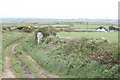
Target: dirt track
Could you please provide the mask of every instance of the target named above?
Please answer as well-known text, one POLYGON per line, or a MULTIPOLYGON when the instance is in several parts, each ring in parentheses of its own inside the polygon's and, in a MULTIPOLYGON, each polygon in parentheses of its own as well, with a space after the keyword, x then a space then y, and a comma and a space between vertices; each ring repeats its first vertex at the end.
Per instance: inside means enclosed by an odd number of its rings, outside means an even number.
POLYGON ((37 71, 38 75, 40 75, 40 78, 58 78, 58 76, 54 75, 50 73, 49 73, 40 66, 39 66, 35 60, 33 59, 32 58, 32 57, 28 55, 28 53, 23 50, 21 46, 18 45, 16 45, 20 47, 19 48, 23 55, 24 53, 27 58, 28 60, 29 58, 29 62, 30 60, 32 65, 33 63, 33 66, 38 72, 37 71))
POLYGON ((12 46, 12 54, 16 59, 16 60, 20 62, 22 68, 27 79, 28 78, 34 78, 28 67, 22 60, 19 56, 16 55, 15 48, 18 44, 16 44, 12 46))
POLYGON ((10 58, 8 56, 9 48, 12 46, 8 46, 5 50, 4 54, 5 56, 4 66, 3 69, 4 67, 3 72, 3 78, 15 78, 15 76, 12 71, 10 67, 11 66, 10 63, 10 58))
MULTIPOLYGON (((17 56, 15 51, 16 49, 15 50, 16 46, 17 46, 21 43, 18 42, 21 42, 23 40, 25 39, 21 39, 21 40, 15 42, 7 47, 4 52, 5 56, 4 66, 3 73, 3 78, 17 78, 13 72, 10 66, 11 66, 10 63, 10 57, 8 55, 10 50, 12 53, 9 54, 15 57, 17 61, 15 62, 19 61, 21 65, 22 70, 24 71, 25 77, 26 78, 35 78, 31 72, 30 71, 28 67, 24 62, 25 61, 21 61, 23 60, 18 56, 17 56)), ((31 58, 32 57, 27 54, 26 53, 21 47, 21 52, 25 54, 25 56, 31 61, 31 65, 32 63, 34 68, 35 66, 35 68, 38 72, 37 73, 40 77, 41 78, 58 78, 58 76, 54 75, 50 73, 49 73, 43 69, 43 68, 38 65, 36 61, 31 58)))

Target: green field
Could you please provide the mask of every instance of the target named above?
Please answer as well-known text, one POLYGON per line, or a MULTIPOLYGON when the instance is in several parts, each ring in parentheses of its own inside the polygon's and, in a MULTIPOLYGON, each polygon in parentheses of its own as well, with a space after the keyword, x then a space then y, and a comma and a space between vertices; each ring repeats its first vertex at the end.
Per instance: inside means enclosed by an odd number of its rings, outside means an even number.
MULTIPOLYGON (((74 25, 70 28, 97 28, 101 26, 102 26, 108 29, 110 25, 106 25, 94 24, 87 24, 89 25, 85 24, 81 24, 79 25, 74 25)), ((119 26, 115 26, 113 27, 117 27, 119 26)))
MULTIPOLYGON (((56 32, 57 36, 49 36, 45 37, 42 39, 42 43, 39 44, 41 45, 36 44, 36 36, 34 31, 30 33, 29 33, 22 31, 19 32, 18 30, 14 31, 7 31, 3 30, 2 33, 2 37, 3 36, 0 42, 4 41, 3 42, 3 44, 0 48, 1 51, 7 50, 8 51, 8 55, 7 55, 10 59, 10 66, 12 70, 12 71, 17 78, 24 78, 26 77, 26 73, 24 73, 23 67, 17 58, 13 55, 12 54, 14 50, 13 48, 16 44, 20 44, 15 48, 16 55, 22 60, 29 70, 34 77, 38 78, 42 77, 42 76, 38 74, 38 69, 36 69, 32 63, 31 59, 28 58, 28 56, 32 56, 30 57, 37 62, 38 66, 40 66, 50 73, 54 74, 62 78, 116 78, 120 75, 117 73, 118 69, 117 57, 118 55, 118 32, 56 32), (70 37, 74 39, 62 39, 58 37, 58 35, 66 37, 70 37), (104 38, 108 40, 109 42, 103 41, 105 40, 99 41, 100 38, 104 38)), ((95 29, 101 26, 105 26, 108 30, 108 25, 96 25, 88 24, 90 25, 82 24, 78 25, 78 24, 71 25, 65 24, 54 24, 56 25, 50 24, 54 27, 65 28, 69 26, 69 28, 80 29, 95 29)), ((6 55, 4 53, 3 55, 3 65, 4 63, 4 59, 6 55)), ((0 54, 0 61, 2 62, 1 54, 0 54)), ((0 63, 0 69, 2 69, 2 65, 0 63)), ((47 29, 45 32, 49 32, 47 29)), ((0 45, 2 44, 1 42, 0 45)))
POLYGON ((108 32, 107 33, 105 32, 61 32, 57 34, 63 36, 67 37, 71 37, 84 38, 105 38, 109 40, 110 42, 114 43, 118 43, 118 32, 112 32, 114 33, 110 32, 112 33, 108 32))

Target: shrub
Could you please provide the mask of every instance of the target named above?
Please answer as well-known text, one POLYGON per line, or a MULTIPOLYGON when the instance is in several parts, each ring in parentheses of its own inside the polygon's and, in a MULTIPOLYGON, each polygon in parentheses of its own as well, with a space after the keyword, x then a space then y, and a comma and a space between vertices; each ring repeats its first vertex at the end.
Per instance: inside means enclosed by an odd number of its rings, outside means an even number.
POLYGON ((119 75, 118 70, 119 66, 117 65, 114 66, 110 69, 105 69, 103 73, 103 77, 104 77, 107 78, 105 77, 110 78, 116 78, 120 77, 120 73, 119 75))
POLYGON ((20 26, 14 29, 19 30, 26 32, 31 32, 35 30, 35 27, 23 25, 21 26, 20 26))
MULTIPOLYGON (((40 32, 43 34, 43 38, 45 38, 49 36, 56 36, 56 33, 59 31, 51 26, 44 26, 46 27, 42 27, 38 29, 35 33, 35 40, 37 43, 37 33, 40 32)), ((44 40, 45 39, 41 40, 44 41, 44 40)))
POLYGON ((56 35, 57 29, 56 29, 51 26, 44 26, 46 27, 39 28, 36 32, 36 33, 39 32, 43 33, 44 38, 45 37, 53 35, 56 35))
MULTIPOLYGON (((25 50, 27 50, 30 55, 42 66, 47 70, 51 72, 59 75, 63 77, 67 77, 74 78, 72 77, 83 78, 101 78, 105 77, 106 78, 112 75, 118 77, 117 70, 118 69, 114 69, 114 66, 117 65, 118 65, 118 63, 112 64, 110 63, 114 63, 111 61, 115 61, 117 58, 118 50, 118 46, 117 45, 112 43, 108 43, 107 41, 99 39, 92 39, 94 38, 89 39, 85 38, 81 39, 73 38, 75 39, 61 39, 57 37, 53 36, 49 36, 45 38, 44 37, 44 41, 41 45, 35 46, 37 45, 26 46, 28 45, 23 46, 25 50), (114 72, 111 74, 109 74, 109 72, 114 72), (104 70, 108 70, 107 72, 104 70), (113 67, 113 70, 110 69, 112 69, 113 67), (105 74, 107 75, 104 75, 105 74)), ((30 41, 26 43, 30 45, 31 44, 30 41)))

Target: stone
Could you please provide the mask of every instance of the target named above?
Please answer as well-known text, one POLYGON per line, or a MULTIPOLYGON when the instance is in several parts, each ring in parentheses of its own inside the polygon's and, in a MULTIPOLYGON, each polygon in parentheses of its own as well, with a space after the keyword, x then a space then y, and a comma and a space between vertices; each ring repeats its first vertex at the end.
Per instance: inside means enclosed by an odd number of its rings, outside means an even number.
POLYGON ((42 37, 43 39, 43 34, 40 32, 38 32, 37 35, 37 43, 40 44, 41 42, 42 37))

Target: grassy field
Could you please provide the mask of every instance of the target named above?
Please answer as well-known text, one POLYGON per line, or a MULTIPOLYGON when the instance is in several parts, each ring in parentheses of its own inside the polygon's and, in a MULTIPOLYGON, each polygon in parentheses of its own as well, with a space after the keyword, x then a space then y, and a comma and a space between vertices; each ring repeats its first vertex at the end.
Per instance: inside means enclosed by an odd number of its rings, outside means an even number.
POLYGON ((15 42, 13 41, 16 41, 20 39, 25 37, 27 34, 28 33, 17 32, 13 32, 15 31, 11 32, 13 31, 3 31, 2 34, 3 38, 2 36, 3 46, 2 44, 3 49, 1 50, 3 50, 9 45, 13 43, 15 42))
MULTIPOLYGON (((94 24, 93 25, 91 24, 86 25, 88 24, 81 24, 79 25, 74 25, 70 27, 73 28, 97 28, 101 26, 102 26, 108 29, 110 25, 106 25, 94 24)), ((113 27, 117 27, 119 26, 115 26, 113 27)))
MULTIPOLYGON (((60 32, 56 34, 58 35, 68 37, 73 37, 76 39, 70 40, 61 39, 59 38, 54 36, 50 36, 43 39, 43 43, 39 44, 41 45, 34 44, 36 43, 35 38, 35 34, 33 35, 32 33, 28 33, 13 31, 3 31, 3 44, 2 48, 3 47, 2 51, 4 52, 5 48, 10 45, 17 41, 22 45, 16 48, 16 54, 23 60, 35 77, 38 77, 37 71, 35 69, 32 65, 30 60, 28 59, 27 59, 26 54, 29 55, 41 66, 46 70, 61 77, 66 78, 109 78, 114 77, 114 78, 119 76, 118 72, 117 74, 118 68, 118 64, 113 62, 117 60, 118 46, 117 47, 118 41, 118 33, 116 32, 106 32, 108 33, 100 32, 60 32), (109 40, 111 42, 109 43, 102 41, 98 42, 91 39, 89 38, 97 38, 97 39, 101 38, 105 38, 109 40), (23 54, 22 50, 24 50, 27 53, 25 54, 23 54), (23 38, 25 38, 25 40, 19 41, 19 40, 23 38), (23 47, 21 51, 20 47, 22 46, 23 47), (32 36, 28 37, 28 35, 29 34, 32 36), (89 41, 92 40, 92 42, 89 41)), ((20 64, 16 59, 15 57, 11 55, 12 51, 11 50, 12 48, 10 47, 8 51, 9 52, 10 62, 11 67, 14 73, 17 77, 24 78, 25 76, 21 66, 20 65, 20 64)), ((70 27, 73 28, 88 28, 88 25, 74 25, 70 27)), ((98 27, 102 25, 89 25, 89 28, 96 28, 98 27)), ((59 25, 54 25, 54 27, 61 26, 59 25)), ((104 26, 104 27, 108 28, 108 26, 104 26)), ((65 26, 67 25, 62 25, 62 27, 65 26)), ((3 59, 4 61, 4 57, 3 56, 3 59)), ((5 56, 4 54, 2 55, 5 56)))
POLYGON ((112 33, 108 32, 107 33, 105 32, 61 32, 57 34, 63 36, 67 37, 71 37, 84 38, 105 38, 109 40, 110 42, 114 43, 118 43, 118 32, 110 32, 112 33))

